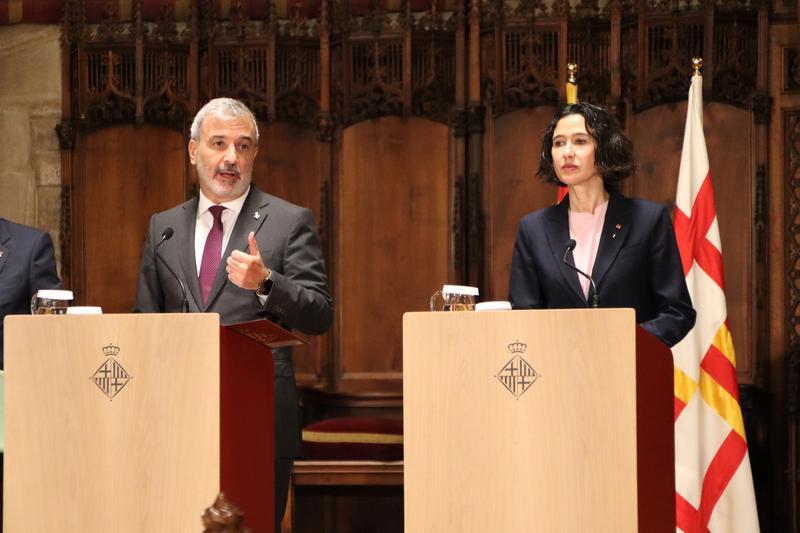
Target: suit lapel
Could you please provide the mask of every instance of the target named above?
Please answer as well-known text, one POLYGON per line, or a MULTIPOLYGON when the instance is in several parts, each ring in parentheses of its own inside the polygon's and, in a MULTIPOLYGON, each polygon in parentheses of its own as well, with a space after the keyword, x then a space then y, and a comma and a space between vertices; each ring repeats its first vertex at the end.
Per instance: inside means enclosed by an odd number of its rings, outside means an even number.
MULTIPOLYGON (((251 184, 250 192, 247 197, 238 216, 228 243, 223 255, 213 284, 206 302, 205 309, 209 309, 228 281, 226 267, 226 260, 235 249, 249 253, 248 235, 252 230, 256 235, 267 218, 266 207, 269 203, 268 196, 251 184)), ((198 277, 195 272, 195 280, 198 277)))
POLYGON ((611 193, 609 203, 602 231, 597 254, 592 272, 596 285, 600 287, 604 278, 617 256, 629 233, 631 227, 630 200, 617 193, 611 193))
POLYGON ((180 265, 187 283, 188 291, 194 301, 197 308, 202 309, 198 273, 196 262, 195 247, 195 238, 197 211, 199 198, 195 197, 194 199, 184 204, 183 208, 182 217, 179 222, 181 232, 189 238, 178 238, 179 246, 179 257, 180 265))
POLYGON ((5 221, 0 218, 0 275, 7 261, 7 257, 10 252, 9 247, 9 242, 11 238, 10 234, 7 230, 5 221))
POLYGON ((580 301, 586 304, 586 299, 580 286, 577 273, 562 262, 567 243, 570 239, 569 230, 568 205, 568 198, 566 198, 551 211, 548 216, 548 221, 546 229, 546 234, 551 251, 562 275, 565 283, 580 301))

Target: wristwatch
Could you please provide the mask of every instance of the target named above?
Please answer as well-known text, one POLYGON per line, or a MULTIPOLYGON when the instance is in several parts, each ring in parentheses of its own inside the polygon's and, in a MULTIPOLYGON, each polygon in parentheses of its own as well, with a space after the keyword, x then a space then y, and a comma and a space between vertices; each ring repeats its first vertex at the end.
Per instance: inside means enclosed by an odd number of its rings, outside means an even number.
POLYGON ((256 290, 256 294, 263 296, 268 296, 270 293, 273 285, 272 274, 272 270, 267 268, 267 274, 265 278, 259 285, 256 290))

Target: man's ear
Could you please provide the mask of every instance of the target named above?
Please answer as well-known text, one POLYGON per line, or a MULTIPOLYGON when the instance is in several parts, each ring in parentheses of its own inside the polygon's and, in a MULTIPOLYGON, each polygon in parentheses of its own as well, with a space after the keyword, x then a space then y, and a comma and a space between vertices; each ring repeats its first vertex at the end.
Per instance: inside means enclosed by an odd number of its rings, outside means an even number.
POLYGON ((190 161, 194 166, 196 163, 196 157, 197 143, 194 139, 190 139, 187 147, 190 161))

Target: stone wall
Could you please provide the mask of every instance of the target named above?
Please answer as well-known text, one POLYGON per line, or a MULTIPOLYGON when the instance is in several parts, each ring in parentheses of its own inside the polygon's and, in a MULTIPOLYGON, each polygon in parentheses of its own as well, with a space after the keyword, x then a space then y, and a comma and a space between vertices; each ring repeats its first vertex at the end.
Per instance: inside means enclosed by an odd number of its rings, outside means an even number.
POLYGON ((61 178, 59 143, 54 129, 61 117, 61 81, 60 28, 56 26, 28 25, 0 26, 0 137, 3 141, 0 147, 0 217, 49 231, 55 241, 57 254, 60 258, 59 232, 61 178))

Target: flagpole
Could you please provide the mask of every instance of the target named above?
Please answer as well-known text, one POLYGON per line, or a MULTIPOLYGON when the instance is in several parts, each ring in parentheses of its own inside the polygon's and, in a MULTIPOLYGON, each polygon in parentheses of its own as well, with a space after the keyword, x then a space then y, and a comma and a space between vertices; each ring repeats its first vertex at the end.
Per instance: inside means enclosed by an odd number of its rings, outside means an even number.
POLYGON ((571 62, 567 64, 568 72, 568 80, 566 84, 566 104, 573 104, 578 102, 578 88, 576 78, 578 67, 576 63, 571 62))
MULTIPOLYGON (((572 61, 567 64, 568 74, 568 80, 566 84, 566 104, 574 104, 578 102, 578 89, 576 77, 578 69, 578 65, 572 61)), ((567 194, 568 190, 566 186, 561 186, 558 188, 557 203, 561 202, 567 194)))

